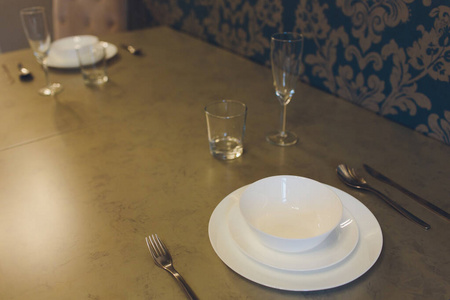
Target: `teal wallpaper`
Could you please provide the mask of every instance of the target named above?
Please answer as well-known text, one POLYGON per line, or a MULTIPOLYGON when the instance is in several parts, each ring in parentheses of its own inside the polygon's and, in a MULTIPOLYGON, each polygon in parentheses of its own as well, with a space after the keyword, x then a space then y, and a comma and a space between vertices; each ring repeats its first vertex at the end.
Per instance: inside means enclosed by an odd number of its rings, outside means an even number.
POLYGON ((306 39, 303 58, 305 67, 302 77, 303 81, 429 136, 450 145, 450 1, 445 0, 272 0, 143 0, 154 23, 168 25, 245 56, 255 61, 269 66, 269 38, 273 33, 281 31, 293 31, 302 32, 306 39))

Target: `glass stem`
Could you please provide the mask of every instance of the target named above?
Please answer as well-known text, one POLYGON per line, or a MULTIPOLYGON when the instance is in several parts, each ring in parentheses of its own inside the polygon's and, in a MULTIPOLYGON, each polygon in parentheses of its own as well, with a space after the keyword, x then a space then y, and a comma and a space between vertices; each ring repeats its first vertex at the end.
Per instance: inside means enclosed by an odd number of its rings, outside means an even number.
POLYGON ((48 72, 47 60, 45 57, 42 61, 41 65, 45 75, 46 85, 48 87, 50 86, 50 82, 48 72))
POLYGON ((286 104, 282 104, 281 107, 280 125, 280 135, 284 137, 285 135, 286 137, 286 109, 287 105, 286 104))

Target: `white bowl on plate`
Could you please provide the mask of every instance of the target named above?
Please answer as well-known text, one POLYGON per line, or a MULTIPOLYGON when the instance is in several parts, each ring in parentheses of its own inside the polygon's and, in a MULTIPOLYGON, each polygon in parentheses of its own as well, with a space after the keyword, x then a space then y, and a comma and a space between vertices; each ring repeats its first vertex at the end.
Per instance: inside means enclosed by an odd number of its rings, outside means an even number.
POLYGON ((340 222, 343 211, 343 206, 338 196, 330 189, 317 181, 303 177, 283 175, 261 179, 249 185, 243 193, 240 199, 239 205, 242 215, 254 233, 264 245, 275 250, 292 253, 305 251, 314 248, 327 238, 340 222))
POLYGON ((52 43, 51 50, 53 55, 59 57, 69 60, 77 59, 76 48, 94 44, 99 41, 98 37, 90 35, 80 35, 78 36, 72 36, 63 38, 57 40, 52 43))

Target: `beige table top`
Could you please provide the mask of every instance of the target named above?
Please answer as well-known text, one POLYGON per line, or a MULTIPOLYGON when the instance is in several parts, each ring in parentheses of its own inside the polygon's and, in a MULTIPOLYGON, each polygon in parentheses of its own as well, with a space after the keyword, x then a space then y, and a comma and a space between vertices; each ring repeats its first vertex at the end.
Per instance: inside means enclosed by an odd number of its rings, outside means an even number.
POLYGON ((279 112, 272 85, 270 69, 168 28, 157 28, 107 36, 103 39, 118 45, 123 42, 141 46, 146 56, 135 57, 122 50, 109 63, 110 82, 101 89, 84 87, 78 71, 52 70, 50 76, 64 85, 65 91, 54 98, 39 96, 37 91, 44 83, 41 71, 29 49, 0 55, 0 63, 7 67, 16 80, 8 83, 2 69, 0 88, 0 299, 184 299, 183 293, 170 275, 154 265, 144 241, 146 235, 158 232, 171 250, 177 268, 201 299, 450 299, 450 223, 426 210, 399 192, 372 179, 373 184, 430 223, 433 229, 425 231, 402 217, 373 195, 348 188, 337 179, 335 168, 342 161, 359 168, 366 162, 450 212, 450 147, 302 83, 288 109, 288 127, 300 135, 300 144, 287 148, 272 146, 265 141, 265 133, 278 127, 279 112), (384 243, 381 257, 366 274, 345 286, 317 292, 290 292, 265 287, 243 278, 225 265, 214 252, 208 237, 208 223, 212 212, 224 197, 239 187, 265 177, 280 174, 288 174, 309 177, 336 187, 356 197, 374 213, 383 231, 384 243), (210 101, 224 98, 241 100, 249 105, 244 157, 228 163, 216 160, 209 155, 203 106, 210 101), (19 61, 29 67, 35 75, 34 81, 27 83, 18 81, 15 71, 19 61))

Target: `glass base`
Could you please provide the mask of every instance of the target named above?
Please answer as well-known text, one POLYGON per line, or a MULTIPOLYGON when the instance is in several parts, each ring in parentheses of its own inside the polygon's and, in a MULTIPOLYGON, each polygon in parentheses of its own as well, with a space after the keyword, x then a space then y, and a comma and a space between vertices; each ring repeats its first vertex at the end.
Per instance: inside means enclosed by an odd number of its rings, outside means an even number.
POLYGON ((279 146, 289 146, 294 145, 298 142, 298 138, 295 133, 289 132, 284 132, 283 134, 280 132, 271 132, 266 136, 266 140, 270 143, 279 146))
POLYGON ((241 156, 243 152, 243 145, 241 140, 237 138, 229 137, 221 138, 214 139, 210 141, 210 151, 213 156, 218 159, 223 160, 231 160, 237 158, 241 156))
POLYGON ((54 95, 62 91, 63 90, 63 86, 59 83, 51 83, 51 84, 39 90, 39 94, 46 96, 49 96, 54 95))

